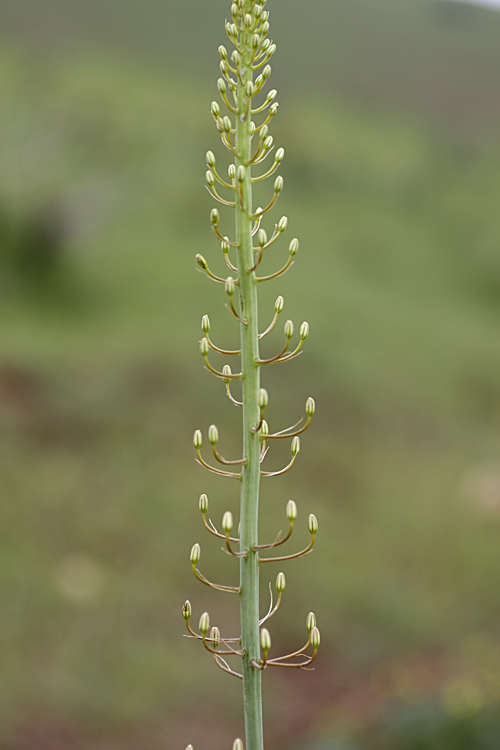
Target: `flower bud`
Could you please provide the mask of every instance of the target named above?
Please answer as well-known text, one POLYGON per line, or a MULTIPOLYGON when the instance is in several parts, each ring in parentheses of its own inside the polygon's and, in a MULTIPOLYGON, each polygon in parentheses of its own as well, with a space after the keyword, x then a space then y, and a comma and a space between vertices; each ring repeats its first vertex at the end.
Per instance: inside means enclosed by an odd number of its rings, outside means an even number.
POLYGON ((288 219, 286 216, 282 216, 278 223, 278 231, 281 233, 285 231, 288 225, 288 219))
POLYGON ((249 98, 250 97, 254 96, 255 90, 254 85, 252 81, 248 81, 245 88, 246 94, 249 98))
POLYGON ((293 256, 297 254, 299 247, 299 242, 297 238, 295 238, 291 240, 289 247, 289 252, 290 256, 293 256))
POLYGON ((263 409, 267 407, 268 403, 268 393, 266 389, 262 388, 260 388, 258 394, 258 405, 260 409, 263 409))
POLYGON ((214 167, 216 162, 215 156, 213 152, 211 151, 207 151, 206 156, 206 160, 207 166, 212 167, 214 167))
POLYGON ((269 109, 269 113, 273 118, 277 113, 279 108, 279 104, 278 102, 274 102, 270 107, 269 109))
POLYGON ((235 49, 232 53, 231 58, 235 66, 237 66, 240 64, 241 60, 239 52, 236 50, 235 49))
POLYGON ((199 265, 202 269, 206 269, 207 268, 207 264, 205 259, 201 254, 197 254, 196 256, 196 260, 199 265))
POLYGON ((284 182, 283 178, 280 174, 276 179, 274 185, 274 192, 277 194, 281 192, 283 188, 284 184, 284 182))
POLYGON ((219 62, 219 67, 223 75, 227 76, 229 71, 227 63, 223 60, 221 60, 220 64, 219 62))
POLYGON ((226 48, 222 45, 220 45, 218 49, 219 54, 222 60, 227 60, 227 52, 226 48))
POLYGON ((254 14, 257 19, 261 17, 263 9, 261 5, 257 4, 254 8, 254 14))
POLYGON ((314 536, 317 533, 318 529, 318 522, 316 517, 314 514, 310 514, 308 518, 308 529, 310 534, 314 536))
POLYGON ((202 514, 206 514, 208 509, 208 498, 206 494, 201 494, 199 500, 199 509, 202 514))
POLYGON ((213 101, 211 105, 211 112, 214 117, 218 117, 220 114, 220 108, 219 104, 215 101, 213 101))
POLYGON ((317 626, 316 625, 316 617, 314 613, 315 612, 309 612, 306 619, 306 627, 308 632, 311 633, 312 629, 317 626))
POLYGON ((194 750, 193 745, 191 744, 189 744, 186 748, 185 750, 194 750))
POLYGON ((221 636, 220 631, 218 627, 215 626, 211 628, 210 634, 211 644, 212 648, 216 649, 218 647, 220 640, 221 636))
POLYGON ((196 450, 200 450, 202 446, 202 434, 200 430, 196 430, 194 433, 193 440, 193 444, 196 450))
POLYGON ((212 424, 209 428, 208 431, 208 437, 209 441, 212 446, 216 445, 219 439, 219 435, 218 430, 216 426, 212 424))
POLYGON ((277 592, 281 594, 285 590, 286 586, 286 579, 284 573, 280 572, 277 576, 276 583, 276 588, 277 592))
POLYGON ((240 164, 237 168, 236 173, 236 178, 238 182, 243 183, 245 179, 246 175, 246 170, 244 166, 240 164))
MULTIPOLYGON (((266 65, 263 70, 262 73, 263 78, 266 80, 270 77, 272 70, 270 65, 266 65)), ((269 49, 271 49, 272 45, 271 46, 269 49)))
POLYGON ((279 314, 281 313, 284 307, 284 299, 281 295, 276 299, 274 308, 276 313, 279 314))
POLYGON ((234 279, 230 276, 226 278, 225 286, 225 290, 228 295, 228 296, 232 296, 234 294, 235 288, 235 284, 234 279))
POLYGON ((263 23, 261 29, 261 33, 264 35, 268 33, 270 27, 268 22, 267 21, 263 23))
POLYGON ((238 29, 237 25, 233 23, 232 25, 231 23, 231 33, 232 37, 236 39, 238 35, 238 29))
POLYGON ((261 50, 264 51, 265 51, 270 47, 271 43, 269 39, 265 39, 262 44, 261 46, 261 50))
POLYGON ((280 163, 283 161, 285 154, 285 149, 281 147, 276 151, 275 158, 275 162, 280 163))
POLYGON ((258 206, 255 212, 256 217, 259 219, 261 218, 261 214, 263 214, 263 208, 258 206))
POLYGON ((291 339, 293 336, 294 332, 294 328, 293 323, 291 320, 287 320, 284 327, 284 334, 287 339, 291 339))
POLYGON ((263 652, 266 656, 271 647, 271 639, 269 631, 265 628, 262 628, 260 632, 260 645, 263 652))
POLYGON ((251 45, 254 50, 258 48, 259 46, 260 38, 258 34, 255 34, 252 36, 251 45))
POLYGON ((305 340, 308 337, 309 333, 309 325, 307 322, 303 322, 300 327, 299 332, 299 336, 301 340, 305 340))
POLYGON ((224 241, 222 241, 221 244, 221 249, 224 254, 230 253, 229 252, 230 250, 230 246, 228 242, 224 241))
POLYGON ((313 398, 309 397, 306 401, 305 409, 306 413, 306 415, 310 418, 314 415, 316 406, 313 398))
POLYGON ((210 621, 209 614, 206 612, 201 615, 199 622, 199 628, 200 632, 202 635, 206 635, 210 628, 210 621))
POLYGON ((297 512, 297 507, 296 503, 292 500, 289 500, 286 507, 286 511, 287 519, 292 523, 296 520, 298 511, 297 512))
POLYGON ((224 130, 226 133, 230 133, 231 129, 231 122, 230 118, 226 115, 223 119, 222 121, 224 130))
POLYGON ((244 20, 246 26, 250 27, 252 24, 252 17, 250 14, 246 14, 244 20))
POLYGON ((236 168, 234 164, 230 164, 228 167, 228 174, 231 179, 234 179, 236 174, 236 168))
MULTIPOLYGON (((267 55, 269 57, 270 57, 275 53, 277 48, 276 44, 271 44, 271 45, 268 50, 267 55)), ((268 67, 270 67, 269 65, 268 67)))
POLYGON ((233 3, 231 7, 231 13, 233 17, 236 16, 236 18, 239 14, 239 9, 237 4, 233 3))
POLYGON ((233 517, 231 512, 228 511, 224 513, 222 521, 222 528, 227 537, 231 533, 233 526, 233 517))
POLYGON ((217 86, 219 91, 221 94, 225 94, 227 89, 225 81, 221 78, 219 78, 217 82, 217 86))
POLYGON ((267 137, 269 132, 269 128, 268 125, 263 125, 260 129, 260 136, 261 140, 263 140, 267 137))
POLYGON ((226 32, 229 37, 231 37, 231 24, 230 22, 226 22, 225 27, 226 32))
POLYGON ((320 644, 320 632, 318 628, 314 626, 311 632, 311 644, 312 648, 316 651, 319 648, 320 644))
MULTIPOLYGON (((231 368, 229 364, 227 364, 223 366, 222 371, 223 375, 227 376, 231 376, 232 372, 231 368)), ((226 377, 225 379, 224 377, 224 383, 229 384, 231 379, 230 377, 226 377)))
POLYGON ((269 433, 269 429, 268 424, 266 420, 262 420, 261 427, 261 435, 263 436, 267 436, 269 433))
POLYGON ((243 743, 241 739, 236 739, 233 744, 233 746, 232 750, 244 750, 244 748, 243 743))
POLYGON ((295 436, 292 441, 291 448, 291 452, 293 457, 295 457, 300 451, 300 440, 299 436, 295 436))
POLYGON ((201 341, 200 342, 200 352, 203 357, 207 357, 208 356, 210 347, 209 348, 209 343, 206 337, 203 337, 201 341))
POLYGON ((257 237, 258 244, 261 248, 262 247, 267 244, 268 237, 267 239, 267 234, 265 230, 261 228, 258 232, 257 237))
POLYGON ((190 561, 192 565, 196 565, 199 561, 201 557, 201 549, 200 545, 197 543, 192 547, 190 555, 190 561))
POLYGON ((272 148, 274 141, 273 137, 270 135, 264 138, 263 144, 263 148, 264 150, 268 150, 272 148))
POLYGON ((191 618, 192 612, 191 604, 189 600, 186 600, 182 608, 182 613, 183 617, 187 622, 191 618))
POLYGON ((262 86, 264 82, 262 75, 259 75, 255 80, 255 86, 257 90, 258 92, 262 86))
POLYGON ((211 222, 213 226, 217 226, 219 222, 220 214, 219 216, 219 211, 215 208, 214 207, 211 211, 210 216, 211 222))
POLYGON ((266 101, 268 102, 272 101, 277 95, 277 90, 272 90, 267 93, 266 101))
POLYGON ((269 17, 269 13, 268 11, 264 11, 262 14, 261 18, 263 22, 268 21, 269 17))
POLYGON ((209 332, 210 328, 210 323, 209 316, 207 315, 203 315, 201 322, 201 327, 204 333, 206 334, 209 332))
POLYGON ((210 170, 206 172, 206 182, 209 187, 213 187, 215 183, 215 179, 213 174, 210 170))

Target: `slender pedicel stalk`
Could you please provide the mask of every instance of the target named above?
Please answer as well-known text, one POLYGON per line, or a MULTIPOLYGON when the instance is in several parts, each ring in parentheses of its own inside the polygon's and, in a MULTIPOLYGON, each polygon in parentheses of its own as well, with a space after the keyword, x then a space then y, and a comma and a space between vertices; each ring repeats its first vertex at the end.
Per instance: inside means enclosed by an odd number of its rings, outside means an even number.
POLYGON ((208 612, 201 615, 198 634, 190 627, 191 603, 185 602, 183 612, 189 637, 200 641, 223 672, 242 679, 246 741, 235 739, 232 750, 264 750, 261 684, 262 673, 268 666, 307 669, 316 657, 320 639, 315 617, 311 612, 307 619, 308 638, 305 646, 285 656, 271 657, 271 634, 263 626, 280 608, 286 583, 284 573, 279 572, 275 584, 277 595, 275 603, 270 584, 270 603, 266 616, 259 618, 259 570, 262 563, 289 560, 303 556, 312 550, 318 528, 317 518, 312 513, 307 522, 312 541, 300 552, 279 557, 260 557, 260 552, 282 545, 291 538, 298 508, 293 500, 288 501, 286 511, 289 527, 284 537, 279 531, 272 543, 259 544, 258 533, 260 479, 282 475, 294 466, 301 445, 299 436, 309 427, 315 409, 314 399, 306 401, 306 422, 302 426, 303 419, 285 430, 271 432, 265 417, 269 396, 259 382, 263 365, 289 361, 298 356, 310 330, 307 323, 301 324, 298 345, 290 351, 294 330, 293 321, 287 321, 284 328, 285 342, 278 354, 264 359, 260 358, 259 341, 273 331, 284 306, 283 296, 277 296, 271 321, 263 332, 258 333, 258 283, 276 279, 292 267, 299 247, 297 238, 290 241, 287 262, 278 270, 257 278, 256 272, 267 260, 268 250, 288 228, 288 218, 283 216, 273 227, 270 238, 263 225, 283 189, 283 176, 275 176, 272 197, 261 207, 253 209, 252 186, 274 176, 286 155, 283 148, 276 149, 268 127, 278 110, 275 90, 269 91, 262 102, 261 96, 271 74, 270 59, 277 48, 268 38, 269 14, 264 8, 267 0, 232 0, 231 20, 226 22, 226 32, 235 49, 229 54, 224 46, 219 47, 221 77, 217 84, 220 97, 229 114, 225 114, 217 102, 212 102, 211 111, 222 142, 234 158, 228 169, 228 180, 222 178, 212 151, 206 153, 206 186, 211 196, 227 210, 235 211, 235 238, 224 236, 219 228, 221 219, 218 208, 211 209, 210 221, 232 275, 224 278, 213 273, 202 255, 196 255, 199 269, 211 280, 224 285, 228 310, 239 325, 240 349, 225 349, 215 345, 209 335, 210 319, 203 315, 200 349, 207 370, 224 382, 226 394, 233 404, 242 408, 243 437, 241 458, 226 459, 217 450, 219 435, 216 425, 209 426, 208 435, 214 459, 226 467, 239 467, 234 471, 218 469, 207 463, 201 454, 202 434, 196 429, 193 440, 198 463, 217 475, 238 479, 241 483, 239 531, 237 536, 230 536, 235 522, 231 511, 224 512, 220 532, 208 517, 208 497, 203 493, 198 501, 203 523, 210 534, 224 541, 223 552, 233 559, 239 559, 240 577, 239 587, 211 583, 197 568, 202 553, 198 543, 193 546, 190 556, 193 573, 200 582, 218 591, 237 594, 240 602, 241 638, 224 638, 217 627, 211 627, 208 612), (266 440, 291 438, 291 460, 283 469, 271 472, 260 470, 269 449, 266 440), (229 356, 240 356, 241 371, 234 373, 227 363, 220 371, 208 361, 210 351, 229 356), (274 161, 264 172, 252 174, 252 170, 274 152, 274 161), (231 394, 232 380, 241 382, 241 402, 231 394), (223 657, 241 660, 241 673, 233 669, 223 657), (230 192, 229 198, 219 193, 217 185, 230 192), (237 255, 235 264, 228 258, 233 249, 237 255), (263 112, 260 124, 251 119, 263 112))

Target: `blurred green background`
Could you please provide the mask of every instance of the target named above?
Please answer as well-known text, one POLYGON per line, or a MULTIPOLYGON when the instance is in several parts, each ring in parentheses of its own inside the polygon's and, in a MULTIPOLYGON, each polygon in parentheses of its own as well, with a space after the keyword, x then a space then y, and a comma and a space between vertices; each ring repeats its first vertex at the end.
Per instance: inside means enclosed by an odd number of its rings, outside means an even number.
MULTIPOLYGON (((214 522, 228 509, 238 513, 237 487, 208 475, 193 462, 192 430, 218 423, 223 454, 239 455, 240 415, 225 398, 222 387, 203 370, 198 351, 201 314, 210 313, 214 341, 232 348, 239 332, 224 308, 224 293, 196 272, 195 253, 203 252, 216 272, 223 273, 223 259, 208 222, 212 201, 204 189, 205 153, 209 147, 226 162, 210 113, 229 3, 224 0, 2 0, 0 7, 0 336, 1 613, 0 749, 5 750, 171 750, 192 742, 197 750, 222 750, 242 731, 241 689, 184 635, 181 604, 189 596, 196 620, 205 608, 225 631, 237 628, 236 602, 196 584, 187 559, 193 541, 203 543, 202 571, 211 579, 235 583, 237 572, 202 527, 196 499, 207 491, 214 522)), ((263 484, 261 536, 271 538, 285 525, 284 506, 291 496, 299 505, 299 521, 290 552, 307 542, 306 515, 315 511, 321 524, 314 555, 286 564, 287 592, 270 629, 279 653, 302 645, 307 611, 316 610, 323 644, 315 673, 265 673, 266 745, 276 750, 497 750, 500 745, 500 352, 497 344, 500 321, 500 13, 441 0, 269 0, 272 37, 278 45, 273 77, 281 107, 271 132, 286 151, 285 188, 274 216, 289 215, 289 237, 298 236, 302 245, 293 271, 261 291, 263 326, 279 293, 286 298, 285 318, 310 321, 311 335, 302 358, 265 372, 271 428, 281 429, 301 417, 306 396, 314 395, 318 409, 294 472, 263 484)), ((265 260, 269 273, 287 256, 284 241, 265 260)), ((267 459, 268 469, 279 468, 290 454, 283 444, 267 459)), ((262 347, 272 357, 282 341, 279 331, 262 347)), ((263 610, 267 585, 277 570, 263 571, 263 610)), ((263 205, 270 189, 264 185, 256 198, 263 205)), ((230 232, 231 214, 222 211, 222 224, 230 232)))

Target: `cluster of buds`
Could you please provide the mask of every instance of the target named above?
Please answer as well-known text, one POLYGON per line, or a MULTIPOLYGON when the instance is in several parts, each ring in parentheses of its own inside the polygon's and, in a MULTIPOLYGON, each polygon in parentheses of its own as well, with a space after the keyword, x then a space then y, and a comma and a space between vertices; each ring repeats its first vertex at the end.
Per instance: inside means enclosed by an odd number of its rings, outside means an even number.
MULTIPOLYGON (((272 639, 266 624, 279 609, 286 586, 285 573, 279 572, 275 582, 276 600, 270 583, 270 603, 267 613, 261 618, 258 611, 244 604, 247 587, 257 591, 260 564, 287 561, 304 556, 312 552, 319 523, 314 513, 308 516, 309 545, 297 552, 273 557, 273 550, 291 539, 298 513, 295 500, 286 503, 287 534, 278 533, 271 543, 258 544, 257 533, 259 483, 261 479, 283 475, 295 464, 301 449, 301 437, 310 424, 316 408, 314 398, 308 397, 305 404, 305 416, 290 427, 272 431, 266 418, 270 395, 260 384, 261 367, 288 362, 299 356, 309 333, 309 323, 303 322, 297 331, 292 320, 286 320, 283 329, 283 342, 276 355, 263 358, 259 352, 260 342, 273 331, 284 308, 283 296, 277 296, 270 324, 260 333, 257 328, 257 288, 260 283, 279 278, 294 265, 300 241, 293 237, 288 245, 288 257, 278 270, 266 275, 257 275, 262 264, 288 228, 288 218, 283 215, 271 230, 264 227, 268 214, 275 206, 284 187, 283 176, 276 175, 285 157, 285 149, 276 147, 269 127, 278 110, 277 93, 273 88, 262 96, 271 74, 270 61, 277 47, 269 38, 269 14, 264 8, 267 0, 234 0, 225 29, 234 51, 219 46, 220 76, 217 86, 225 113, 217 101, 212 102, 211 113, 222 142, 233 158, 225 177, 219 169, 213 150, 206 153, 206 188, 214 200, 236 213, 236 236, 232 239, 221 231, 221 217, 218 207, 211 210, 210 223, 219 242, 229 275, 213 273, 203 255, 195 256, 199 270, 214 282, 223 285, 229 313, 240 324, 241 346, 237 349, 222 348, 213 342, 210 318, 205 313, 201 320, 202 337, 198 348, 207 370, 222 381, 229 401, 243 411, 243 456, 226 459, 219 450, 220 434, 216 424, 209 425, 207 436, 213 459, 202 456, 203 434, 198 428, 194 433, 193 441, 198 463, 213 473, 241 482, 240 524, 234 537, 235 522, 232 510, 224 511, 219 529, 208 516, 209 501, 205 493, 199 497, 199 508, 205 529, 223 542, 222 551, 240 562, 240 582, 238 586, 213 583, 200 572, 201 546, 196 542, 189 553, 193 574, 202 583, 218 591, 236 594, 241 600, 241 635, 228 637, 216 626, 211 626, 209 613, 202 612, 196 630, 191 626, 192 608, 188 600, 181 609, 189 637, 199 640, 221 670, 256 686, 249 691, 256 701, 260 690, 260 674, 268 667, 309 669, 317 654, 321 639, 314 612, 306 617, 306 644, 291 654, 272 656, 272 639), (267 472, 263 467, 273 440, 290 439, 290 461, 282 468, 267 472), (273 179, 271 195, 263 207, 252 209, 252 185, 273 179), (241 366, 235 371, 227 362, 218 370, 210 360, 213 353, 241 359, 241 366), (229 665, 228 658, 241 659, 241 672, 229 665), (241 392, 241 401, 231 390, 236 380, 241 392), (257 168, 273 155, 267 168, 257 168)), ((247 748, 263 749, 262 730, 258 724, 259 706, 245 705, 247 748)), ((232 750, 244 750, 243 741, 236 739, 232 750)))

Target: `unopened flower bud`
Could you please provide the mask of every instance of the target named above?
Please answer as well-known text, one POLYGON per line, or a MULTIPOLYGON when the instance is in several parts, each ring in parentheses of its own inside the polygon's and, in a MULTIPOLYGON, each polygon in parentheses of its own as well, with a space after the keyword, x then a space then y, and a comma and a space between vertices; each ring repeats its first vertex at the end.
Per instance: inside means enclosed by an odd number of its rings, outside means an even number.
POLYGON ((291 320, 287 320, 284 327, 284 334, 286 338, 290 339, 293 337, 294 331, 294 326, 292 321, 291 320))
POLYGON ((220 214, 219 216, 219 211, 215 208, 214 207, 211 211, 210 215, 210 219, 213 226, 217 226, 219 222, 220 214))
POLYGON ((189 600, 186 600, 184 604, 183 603, 182 612, 183 618, 188 622, 191 617, 192 613, 192 609, 191 604, 189 600))
POLYGON ((261 17, 262 21, 268 21, 269 17, 269 12, 264 10, 261 17))
POLYGON ((263 409, 267 407, 268 403, 268 393, 266 389, 262 388, 260 388, 258 394, 258 405, 260 409, 263 409))
POLYGON ((285 231, 288 225, 288 219, 286 216, 282 216, 278 223, 278 231, 281 233, 285 231))
POLYGON ((250 97, 254 96, 255 90, 254 85, 252 81, 248 81, 245 88, 246 94, 249 98, 250 97))
POLYGON ((263 148, 264 150, 268 150, 272 148, 274 141, 273 137, 270 135, 264 138, 263 144, 263 148))
POLYGON ((296 503, 292 500, 289 500, 286 507, 286 511, 287 519, 292 523, 296 520, 298 511, 297 512, 297 507, 296 503))
POLYGON ((318 522, 316 517, 314 514, 310 514, 308 518, 308 529, 310 534, 314 536, 317 533, 318 529, 318 522))
POLYGON ((190 561, 192 565, 196 565, 199 561, 201 557, 201 549, 200 545, 197 543, 192 547, 190 555, 190 561))
POLYGON ((261 17, 262 13, 263 10, 262 5, 258 4, 254 7, 254 14, 257 19, 261 17))
POLYGON ((255 86, 257 90, 258 92, 262 86, 264 82, 262 75, 259 75, 255 80, 255 86))
POLYGON ((283 188, 284 184, 284 182, 283 178, 280 174, 276 179, 274 185, 274 192, 277 194, 281 192, 283 188))
MULTIPOLYGON (((267 55, 269 57, 270 57, 275 53, 277 48, 276 44, 271 44, 271 45, 268 50, 267 55)), ((268 67, 270 67, 269 65, 268 67)))
POLYGON ((230 246, 228 242, 224 241, 222 241, 221 244, 221 249, 224 254, 230 253, 229 252, 230 250, 230 246))
POLYGON ((186 748, 185 750, 194 750, 194 748, 192 744, 189 744, 186 748))
POLYGON ((281 313, 284 307, 284 299, 281 295, 276 299, 274 308, 276 313, 279 314, 281 313))
POLYGON ((196 256, 196 260, 198 264, 202 269, 206 269, 207 268, 207 264, 205 259, 201 254, 197 254, 196 256))
POLYGON ((218 430, 216 426, 212 424, 210 426, 208 430, 208 438, 211 445, 216 445, 219 439, 219 435, 218 430))
POLYGON ((320 632, 318 628, 314 627, 311 632, 311 644, 312 648, 316 651, 319 648, 320 644, 320 632))
MULTIPOLYGON (((231 376, 232 372, 231 368, 229 364, 227 364, 223 366, 222 371, 223 375, 227 376, 231 376)), ((229 384, 231 379, 230 377, 225 377, 223 381, 227 384, 229 384)))
POLYGON ((228 174, 231 179, 234 179, 236 174, 236 168, 234 164, 230 164, 228 167, 228 174))
POLYGON ((246 175, 246 170, 244 166, 240 164, 237 168, 236 173, 236 177, 238 182, 243 183, 245 179, 246 175))
POLYGON ((316 406, 313 398, 309 397, 306 401, 305 409, 306 415, 310 418, 314 415, 316 406))
POLYGON ((195 430, 193 437, 193 444, 196 450, 200 450, 202 446, 202 434, 200 430, 195 430))
POLYGON ((262 650, 264 654, 268 653, 271 647, 271 639, 269 631, 265 628, 262 628, 260 632, 260 645, 262 650))
POLYGON ((203 357, 207 357, 208 356, 210 347, 209 348, 209 343, 206 337, 203 337, 201 341, 200 342, 200 352, 203 357))
POLYGON ((206 172, 206 182, 209 187, 213 187, 215 183, 215 179, 213 174, 210 170, 206 172))
POLYGON ((236 50, 235 49, 232 53, 231 58, 235 66, 237 66, 240 64, 241 60, 239 52, 236 50))
POLYGON ((207 166, 212 167, 214 167, 216 162, 215 156, 213 152, 211 151, 207 151, 206 156, 206 160, 207 166))
MULTIPOLYGON (((264 80, 266 80, 270 77, 272 70, 270 65, 266 65, 263 70, 262 73, 264 80)), ((272 47, 268 48, 271 49, 271 48, 272 47)))
POLYGON ((206 612, 201 615, 199 622, 199 628, 200 632, 202 635, 206 635, 210 628, 210 621, 209 614, 206 612))
POLYGON ((262 420, 261 427, 261 435, 263 436, 267 436, 269 433, 269 429, 268 424, 266 420, 262 420))
POLYGON ((227 63, 223 60, 221 60, 221 62, 219 64, 220 69, 223 75, 227 76, 229 71, 227 63))
POLYGON ((293 457, 295 457, 300 451, 300 440, 299 436, 295 436, 292 441, 291 448, 291 452, 293 457))
POLYGON ((252 24, 252 17, 250 14, 246 14, 245 17, 244 21, 246 26, 250 27, 252 24))
POLYGON ((268 125, 263 125, 260 129, 260 137, 263 141, 268 135, 269 131, 269 129, 268 125))
POLYGON ((279 108, 279 104, 278 102, 274 102, 270 107, 269 109, 269 113, 273 118, 277 113, 279 108))
POLYGON ((314 612, 309 612, 306 619, 306 627, 308 632, 311 633, 312 629, 317 626, 316 625, 316 617, 314 612))
POLYGON ((277 576, 276 583, 276 588, 277 592, 281 594, 285 590, 286 586, 286 579, 284 573, 280 572, 277 576))
POLYGON ((265 39, 262 44, 261 46, 261 50, 264 51, 266 51, 269 47, 271 44, 271 43, 269 39, 265 39))
POLYGON ((225 286, 225 290, 228 295, 228 296, 232 296, 234 294, 235 288, 235 284, 234 279, 230 276, 226 278, 225 286))
POLYGON ((258 230, 257 238, 258 244, 261 247, 265 246, 268 240, 266 231, 262 228, 258 230))
POLYGON ((289 252, 290 256, 293 256, 297 254, 299 247, 299 239, 295 238, 291 240, 289 247, 289 252))
POLYGON ((231 7, 231 13, 233 17, 239 15, 239 9, 237 4, 233 3, 231 7))
POLYGON ((308 322, 303 322, 300 327, 299 332, 299 336, 301 340, 304 340, 308 337, 309 333, 309 326, 308 322))
POLYGON ((232 750, 244 750, 244 748, 243 743, 241 739, 236 739, 233 744, 233 746, 232 750))
POLYGON ((283 161, 285 154, 285 149, 281 147, 276 151, 275 156, 275 162, 280 163, 283 161))
POLYGON ((266 101, 268 102, 272 101, 277 95, 277 90, 272 90, 267 93, 266 101))
POLYGON ((227 115, 222 119, 224 131, 229 134, 231 130, 231 121, 230 119, 227 115))
POLYGON ((257 207, 255 214, 258 219, 262 217, 259 215, 263 214, 263 208, 261 207, 257 207))
POLYGON ((261 33, 264 35, 268 33, 270 27, 268 22, 267 21, 263 23, 261 29, 261 33))
POLYGON ((218 49, 219 54, 221 58, 221 59, 226 60, 227 58, 227 52, 226 48, 222 45, 220 45, 218 49))
POLYGON ((259 46, 260 38, 258 34, 255 34, 252 36, 251 45, 254 50, 258 48, 259 46))
POLYGON ((232 38, 236 39, 238 35, 238 28, 236 24, 232 23, 230 26, 231 36, 232 38))
POLYGON ((220 108, 219 104, 215 101, 213 101, 211 105, 211 112, 214 117, 218 117, 220 114, 220 108))
POLYGON ((211 644, 212 648, 216 649, 218 647, 220 640, 221 636, 220 631, 218 627, 215 626, 211 628, 210 634, 211 644))
POLYGON ((228 511, 224 513, 222 521, 222 528, 227 537, 231 533, 233 526, 233 517, 231 512, 228 511))
POLYGON ((203 315, 201 322, 201 327, 204 333, 206 334, 209 332, 210 328, 210 320, 208 315, 203 315))
POLYGON ((208 498, 206 494, 201 494, 199 500, 199 509, 202 514, 206 514, 208 509, 208 498))
POLYGON ((221 94, 225 94, 227 89, 225 81, 221 78, 219 78, 217 83, 218 89, 221 94))

